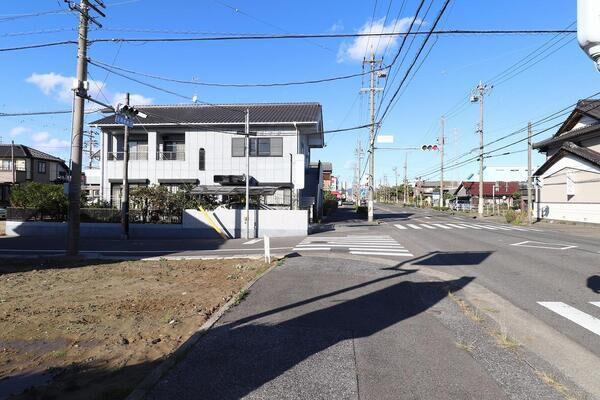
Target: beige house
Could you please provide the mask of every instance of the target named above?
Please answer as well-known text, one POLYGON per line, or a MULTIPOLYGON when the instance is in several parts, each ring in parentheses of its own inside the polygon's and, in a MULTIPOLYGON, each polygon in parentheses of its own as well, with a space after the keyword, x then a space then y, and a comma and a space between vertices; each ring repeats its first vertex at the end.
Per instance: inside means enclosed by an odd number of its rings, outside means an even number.
POLYGON ((534 144, 533 147, 546 154, 547 158, 544 164, 533 174, 539 181, 535 212, 538 219, 560 220, 595 223, 600 223, 600 100, 581 100, 557 132, 550 138, 534 144))
POLYGON ((0 144, 0 206, 8 205, 10 197, 10 189, 13 184, 31 181, 47 183, 58 183, 67 181, 68 168, 63 160, 48 154, 24 145, 14 144, 0 144))

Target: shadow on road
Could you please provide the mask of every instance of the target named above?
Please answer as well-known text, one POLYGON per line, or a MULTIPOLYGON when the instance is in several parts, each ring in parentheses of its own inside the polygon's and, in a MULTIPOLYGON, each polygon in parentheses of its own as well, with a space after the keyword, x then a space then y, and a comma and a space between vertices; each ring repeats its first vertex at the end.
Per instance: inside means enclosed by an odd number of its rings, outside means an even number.
POLYGON ((593 291, 594 292, 600 294, 600 275, 592 275, 594 276, 590 276, 587 280, 587 287, 593 291))
MULTIPOLYGON (((211 330, 170 375, 156 386, 148 399, 195 398, 200 392, 203 399, 239 399, 258 389, 270 391, 268 383, 279 377, 313 356, 341 358, 334 362, 332 368, 339 367, 338 362, 343 364, 346 357, 349 364, 339 370, 342 375, 345 371, 353 374, 354 362, 348 347, 354 339, 367 337, 426 311, 453 292, 459 291, 476 278, 470 277, 438 282, 419 282, 407 281, 404 277, 416 271, 399 269, 399 273, 389 275, 233 321, 211 330), (323 307, 313 303, 313 310, 281 322, 272 322, 286 317, 277 314, 344 293, 345 301, 334 300, 324 304, 335 304, 323 307), (365 294, 366 287, 371 290, 365 294), (353 292, 358 289, 360 294, 353 292)), ((306 371, 307 365, 299 369, 310 376, 316 374, 314 385, 326 384, 319 381, 318 371, 306 371)), ((336 380, 333 385, 344 386, 336 380)))

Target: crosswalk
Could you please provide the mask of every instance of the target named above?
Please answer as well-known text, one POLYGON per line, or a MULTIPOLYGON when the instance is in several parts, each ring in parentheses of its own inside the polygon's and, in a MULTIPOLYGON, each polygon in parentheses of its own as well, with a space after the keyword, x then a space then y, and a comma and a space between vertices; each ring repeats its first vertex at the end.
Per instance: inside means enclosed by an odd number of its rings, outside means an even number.
POLYGON ((479 230, 502 231, 533 231, 540 232, 541 230, 533 228, 529 228, 505 225, 498 225, 496 224, 492 225, 486 224, 464 223, 453 222, 451 223, 438 223, 428 222, 426 223, 414 223, 394 224, 395 227, 400 230, 406 230, 410 229, 417 230, 434 230, 438 229, 443 230, 448 230, 455 229, 462 230, 466 229, 479 230))
POLYGON ((360 255, 386 256, 397 257, 413 257, 413 254, 389 235, 370 235, 366 236, 311 236, 306 238, 292 249, 298 252, 327 252, 332 251, 341 252, 347 252, 351 254, 360 255))
MULTIPOLYGON (((561 302, 538 302, 538 304, 569 320, 586 329, 600 336, 600 319, 597 318, 587 313, 565 303, 561 302)), ((588 302, 592 305, 600 308, 600 301, 588 302)))

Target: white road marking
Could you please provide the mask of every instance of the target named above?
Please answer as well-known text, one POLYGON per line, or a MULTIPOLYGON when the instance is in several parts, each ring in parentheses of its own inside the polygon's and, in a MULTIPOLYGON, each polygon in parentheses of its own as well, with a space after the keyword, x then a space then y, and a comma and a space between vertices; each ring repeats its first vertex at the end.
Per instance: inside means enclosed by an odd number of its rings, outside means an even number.
POLYGON ((600 336, 600 319, 594 317, 573 307, 561 302, 537 302, 542 306, 558 314, 567 319, 600 336))
POLYGON ((292 249, 295 251, 328 251, 332 250, 330 248, 322 247, 317 248, 307 247, 303 247, 299 248, 297 247, 292 249))
POLYGON ((397 225, 393 225, 397 228, 401 230, 404 230, 408 229, 404 226, 399 224, 395 224, 397 225))
POLYGON ((513 229, 510 227, 508 227, 500 225, 494 225, 494 227, 498 229, 508 231, 513 229))
MULTIPOLYGON (((431 224, 439 227, 440 227, 440 228, 448 230, 449 229, 453 229, 450 227, 442 224, 434 223, 436 224, 431 224)), ((448 225, 450 225, 449 223, 448 225)))
POLYGON ((554 243, 543 242, 533 241, 524 241, 522 242, 510 244, 512 246, 518 246, 523 247, 536 248, 556 250, 566 250, 568 249, 577 248, 578 246, 568 244, 554 243))
POLYGON ((419 230, 423 229, 422 228, 414 224, 408 224, 406 225, 413 229, 419 230))
POLYGON ((243 245, 249 245, 257 243, 263 240, 264 239, 258 238, 256 239, 254 239, 243 243, 243 245))
POLYGON ((445 224, 449 226, 449 227, 453 227, 459 229, 467 229, 466 227, 456 224, 450 223, 445 224))
POLYGON ((477 230, 481 230, 482 228, 479 227, 474 225, 468 224, 462 223, 464 224, 460 224, 460 225, 477 230))
POLYGON ((409 250, 403 249, 391 249, 383 248, 383 249, 368 247, 352 247, 348 250, 353 251, 382 251, 398 253, 407 253, 408 251, 409 250))
POLYGON ((427 219, 431 219, 431 217, 430 216, 426 216, 423 218, 427 219))
POLYGON ((591 302, 589 303, 598 307, 600 307, 600 302, 591 302))
POLYGON ((393 256, 408 257, 412 257, 413 255, 414 254, 406 253, 389 253, 379 252, 359 251, 352 251, 349 253, 356 255, 378 255, 393 256))
POLYGON ((435 230, 436 228, 430 225, 426 224, 421 224, 419 225, 428 229, 432 229, 435 230))
POLYGON ((362 244, 358 243, 338 244, 329 244, 307 243, 301 243, 296 246, 297 247, 340 247, 344 248, 355 247, 366 247, 373 248, 371 247, 392 248, 404 248, 399 244, 380 245, 374 244, 362 244))
POLYGON ((496 230, 496 228, 486 225, 483 225, 479 224, 476 226, 478 226, 485 229, 492 230, 496 230))

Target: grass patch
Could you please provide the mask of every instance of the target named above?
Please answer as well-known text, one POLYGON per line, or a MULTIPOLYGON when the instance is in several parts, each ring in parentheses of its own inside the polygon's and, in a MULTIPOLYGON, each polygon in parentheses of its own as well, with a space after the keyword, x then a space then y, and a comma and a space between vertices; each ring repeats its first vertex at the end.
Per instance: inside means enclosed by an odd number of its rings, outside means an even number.
POLYGON ((576 398, 570 395, 568 389, 553 375, 546 372, 540 371, 536 371, 536 374, 540 379, 543 383, 551 387, 559 393, 568 400, 575 400, 576 398))
POLYGON ((246 298, 250 293, 250 291, 248 290, 242 290, 237 296, 233 304, 233 306, 236 306, 246 299, 246 298))
POLYGON ((513 338, 512 338, 505 332, 496 332, 495 331, 494 336, 498 345, 503 348, 511 350, 514 350, 520 347, 520 343, 513 338))
POLYGON ((67 355, 67 350, 63 350, 65 349, 61 350, 58 350, 54 351, 51 353, 54 358, 65 358, 67 355))
POLYGON ((456 347, 465 351, 470 354, 472 354, 474 350, 474 343, 468 343, 461 341, 457 341, 459 342, 455 342, 456 347))

